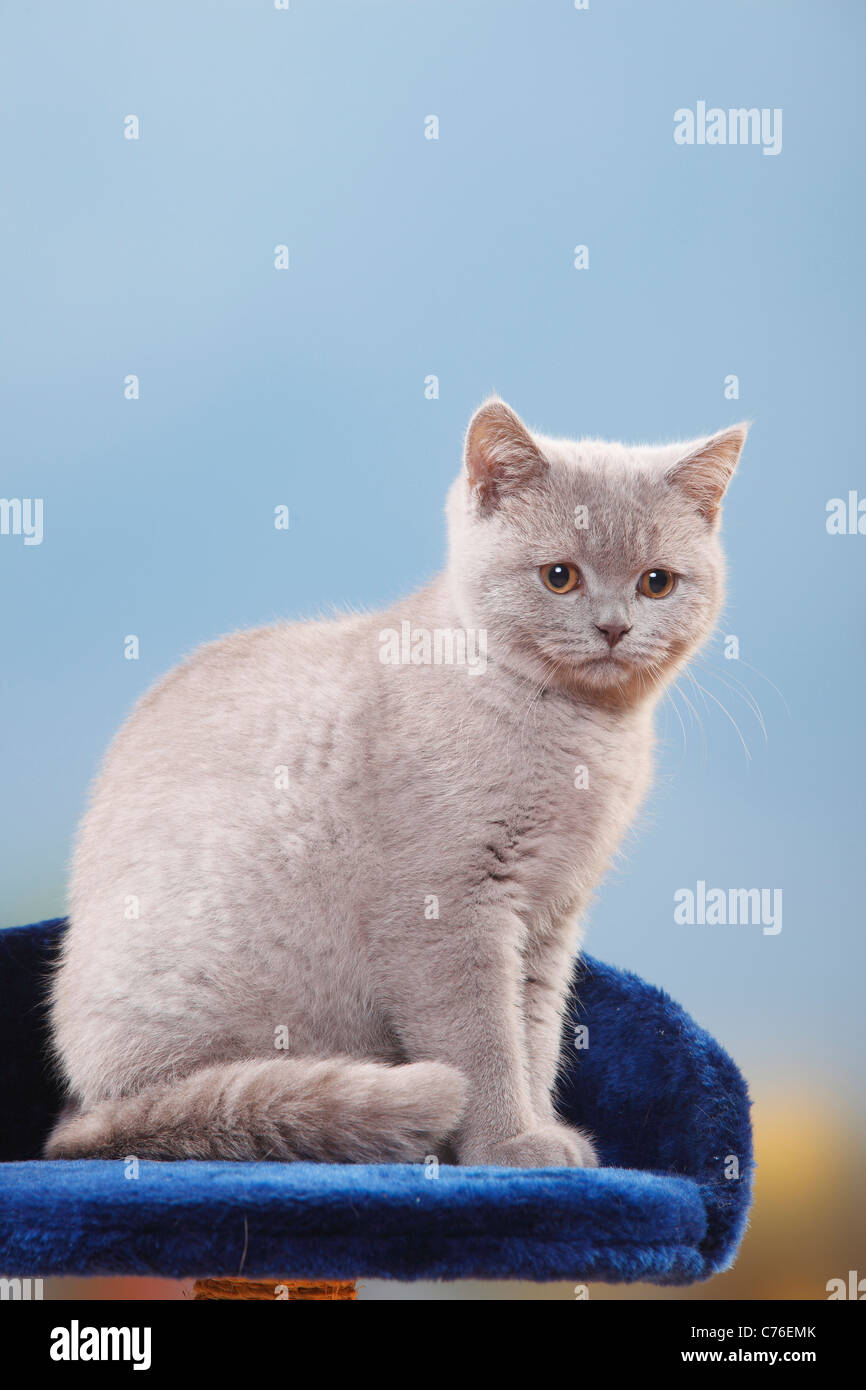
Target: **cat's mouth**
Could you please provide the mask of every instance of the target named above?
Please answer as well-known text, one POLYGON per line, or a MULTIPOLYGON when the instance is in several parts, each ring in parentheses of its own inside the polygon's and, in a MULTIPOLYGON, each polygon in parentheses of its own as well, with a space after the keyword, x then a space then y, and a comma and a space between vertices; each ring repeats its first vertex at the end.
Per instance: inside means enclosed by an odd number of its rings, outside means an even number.
POLYGON ((687 650, 686 642, 679 641, 662 650, 656 648, 630 647, 622 642, 610 650, 588 654, 575 661, 574 670, 577 681, 600 693, 607 691, 620 694, 624 697, 644 695, 659 684, 664 684, 687 650))
POLYGON ((616 648, 583 656, 574 663, 576 677, 594 688, 624 689, 636 683, 638 688, 645 688, 645 683, 659 674, 661 664, 658 655, 632 649, 622 649, 618 644, 616 648))
POLYGON ((616 650, 611 650, 599 653, 586 657, 580 665, 588 665, 602 669, 614 668, 631 669, 641 664, 639 660, 634 653, 621 652, 616 650))
POLYGON ((564 650, 562 646, 543 648, 540 644, 535 647, 533 655, 542 659, 547 682, 592 699, 619 704, 628 703, 648 693, 662 677, 665 661, 664 653, 631 647, 626 643, 619 643, 614 647, 599 651, 564 650))

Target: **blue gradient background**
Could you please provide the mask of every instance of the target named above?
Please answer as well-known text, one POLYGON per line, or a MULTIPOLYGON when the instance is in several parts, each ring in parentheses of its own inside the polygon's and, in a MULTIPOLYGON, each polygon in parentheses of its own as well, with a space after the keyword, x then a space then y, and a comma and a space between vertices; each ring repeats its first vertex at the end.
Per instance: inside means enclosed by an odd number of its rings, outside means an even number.
POLYGON ((443 503, 470 410, 493 388, 546 432, 654 440, 689 436, 747 416, 756 423, 725 513, 731 599, 721 631, 739 636, 742 662, 724 661, 719 639, 695 675, 729 707, 753 753, 749 764, 726 714, 684 682, 705 734, 676 695, 688 736, 665 704, 656 789, 591 914, 587 948, 666 987, 723 1041, 752 1078, 804 1077, 852 1100, 863 1058, 863 537, 826 535, 825 502, 865 483, 860 423, 863 281, 860 100, 865 12, 858 3, 611 3, 576 13, 569 0, 420 4, 293 1, 288 14, 261 3, 158 3, 4 6, 0 104, 8 140, 2 155, 2 496, 45 498, 45 543, 0 536, 2 691, 0 923, 59 913, 71 836, 100 754, 138 694, 196 644, 235 627, 347 605, 379 606, 426 580, 443 559, 443 503), (675 146, 672 112, 696 103, 784 108, 783 151, 675 146), (711 886, 783 888, 784 929, 675 926, 672 894, 702 878, 711 886), (744 702, 721 682, 743 680, 763 707, 768 741, 744 702), (274 244, 290 245, 291 270, 273 270, 274 244), (590 246, 590 271, 572 269, 574 244, 590 246), (275 504, 291 507, 290 532, 272 528, 275 504), (141 661, 123 659, 125 634, 139 634, 141 661), (141 400, 123 399, 125 374, 140 375, 141 400), (723 399, 725 374, 740 376, 740 401, 723 399), (138 143, 122 138, 127 113, 142 121, 138 143), (439 142, 422 138, 425 115, 441 119, 439 142), (441 399, 424 399, 426 374, 440 376, 441 399))

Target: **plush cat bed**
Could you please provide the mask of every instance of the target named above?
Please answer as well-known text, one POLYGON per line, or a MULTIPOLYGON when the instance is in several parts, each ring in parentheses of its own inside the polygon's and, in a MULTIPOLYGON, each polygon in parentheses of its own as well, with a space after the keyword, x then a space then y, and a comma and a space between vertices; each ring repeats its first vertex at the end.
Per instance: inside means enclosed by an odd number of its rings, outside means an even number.
POLYGON ((141 1162, 137 1169, 121 1161, 41 1161, 39 1154, 62 1099, 46 1060, 45 988, 65 922, 58 920, 0 932, 0 1267, 7 1276, 89 1275, 234 1276, 339 1279, 499 1278, 687 1284, 730 1266, 745 1228, 751 1193, 752 1161, 748 1095, 742 1076, 727 1054, 666 995, 632 975, 584 956, 576 973, 564 1043, 561 1111, 596 1135, 605 1167, 598 1169, 515 1170, 424 1165, 351 1165, 212 1162, 141 1162))

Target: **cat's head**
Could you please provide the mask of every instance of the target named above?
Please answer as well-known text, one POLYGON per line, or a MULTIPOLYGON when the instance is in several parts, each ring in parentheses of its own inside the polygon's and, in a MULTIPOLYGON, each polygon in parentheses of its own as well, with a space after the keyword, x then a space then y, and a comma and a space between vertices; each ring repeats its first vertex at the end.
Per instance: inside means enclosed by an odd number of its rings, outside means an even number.
POLYGON ((718 535, 721 501, 744 444, 747 426, 737 425, 691 443, 650 447, 556 439, 531 433, 505 403, 492 398, 475 413, 466 436, 464 470, 449 494, 450 580, 464 626, 487 629, 489 658, 517 668, 533 679, 603 703, 635 703, 668 680, 711 631, 720 613, 725 569, 718 535))

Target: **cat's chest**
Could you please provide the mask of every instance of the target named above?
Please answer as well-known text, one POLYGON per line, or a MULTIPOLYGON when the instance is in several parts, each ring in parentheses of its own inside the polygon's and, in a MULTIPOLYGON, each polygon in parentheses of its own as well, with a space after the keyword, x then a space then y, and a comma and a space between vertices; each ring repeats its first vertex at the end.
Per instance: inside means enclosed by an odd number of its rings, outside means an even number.
POLYGON ((544 913, 564 904, 578 908, 588 899, 633 818, 647 786, 650 771, 652 738, 650 724, 624 723, 612 719, 572 720, 554 717, 536 729, 514 765, 507 811, 503 818, 503 836, 509 840, 512 880, 526 914, 544 913))

